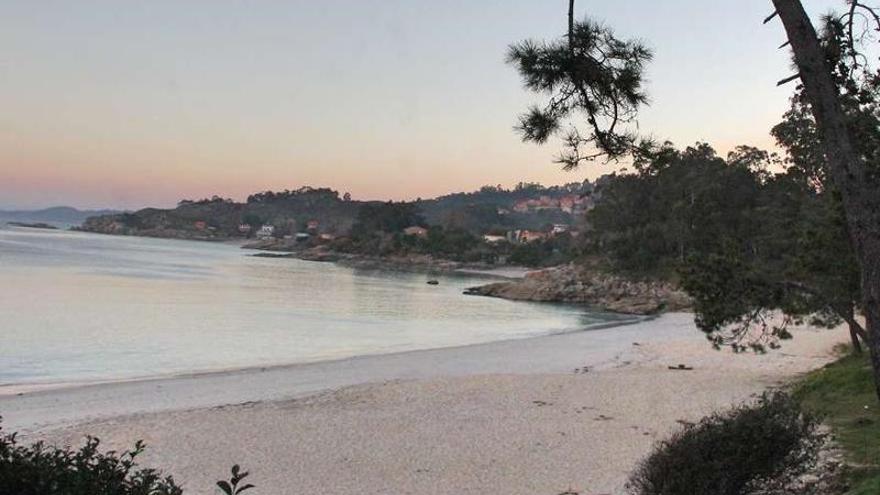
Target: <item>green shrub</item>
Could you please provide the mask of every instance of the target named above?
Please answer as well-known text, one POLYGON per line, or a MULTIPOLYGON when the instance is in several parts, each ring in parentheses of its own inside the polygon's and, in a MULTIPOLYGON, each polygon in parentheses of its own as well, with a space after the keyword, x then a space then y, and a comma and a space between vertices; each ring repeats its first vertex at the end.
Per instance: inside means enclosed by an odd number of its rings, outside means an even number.
POLYGON ((183 492, 170 476, 164 478, 158 471, 150 469, 137 470, 134 460, 143 450, 143 444, 139 441, 132 450, 120 453, 112 452, 100 453, 98 449, 100 441, 90 436, 79 450, 61 449, 45 445, 41 442, 28 446, 19 445, 14 434, 6 434, 0 431, 0 485, 5 493, 20 495, 179 495, 183 492))
MULTIPOLYGON (((166 476, 154 469, 138 469, 134 459, 144 451, 144 444, 139 440, 132 450, 121 452, 110 451, 103 453, 99 452, 100 441, 93 437, 87 437, 85 444, 77 450, 49 446, 41 442, 26 446, 19 444, 15 433, 6 434, 0 425, 0 495, 181 495, 183 491, 170 476, 166 476)), ((249 474, 235 465, 232 469, 232 477, 227 481, 217 481, 217 485, 226 495, 238 495, 254 486, 249 484, 241 486, 240 482, 249 474)))
POLYGON ((770 492, 790 485, 798 477, 810 471, 816 464, 818 452, 825 438, 818 430, 818 421, 815 417, 803 412, 797 402, 782 392, 764 395, 753 404, 739 406, 729 411, 716 413, 703 419, 698 423, 688 425, 668 439, 658 444, 652 453, 637 466, 627 485, 630 493, 640 495, 681 495, 685 494, 716 495, 739 495, 770 492))

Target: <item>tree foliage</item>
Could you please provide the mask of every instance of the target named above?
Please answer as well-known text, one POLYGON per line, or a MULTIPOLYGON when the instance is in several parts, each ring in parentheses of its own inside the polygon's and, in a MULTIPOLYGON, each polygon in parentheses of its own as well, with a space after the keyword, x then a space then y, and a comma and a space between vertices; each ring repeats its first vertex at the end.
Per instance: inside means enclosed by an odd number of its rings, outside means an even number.
POLYGON ((552 136, 562 134, 565 145, 557 160, 567 169, 577 168, 582 162, 602 157, 615 160, 633 152, 638 146, 636 133, 630 128, 635 119, 638 108, 649 100, 643 88, 645 66, 652 58, 652 51, 639 41, 618 39, 611 28, 590 20, 574 21, 574 0, 569 5, 569 23, 566 37, 550 41, 525 40, 509 47, 507 61, 518 70, 528 90, 547 96, 547 103, 542 106, 534 106, 521 116, 516 128, 524 140, 542 144, 552 136), (587 126, 581 129, 570 122, 579 116, 586 120, 587 126))
POLYGON ((557 266, 574 260, 583 254, 583 246, 573 237, 568 233, 563 233, 544 239, 511 246, 508 262, 516 265, 532 267, 544 267, 557 266))
POLYGON ((400 202, 396 203, 390 201, 382 203, 366 203, 359 210, 353 230, 353 236, 360 235, 365 235, 375 232, 394 233, 403 231, 406 227, 426 225, 417 205, 412 203, 400 202))
POLYGON ((635 173, 617 175, 600 190, 602 199, 588 217, 593 225, 594 249, 611 259, 613 268, 625 273, 678 279, 694 300, 697 324, 716 346, 763 351, 766 346, 776 347, 781 339, 789 338, 788 324, 808 318, 814 323, 831 326, 845 319, 850 323, 859 293, 857 267, 849 245, 839 202, 831 192, 815 188, 809 171, 790 162, 783 172, 770 173, 770 168, 781 165, 777 158, 754 147, 740 146, 722 160, 709 145, 700 144, 678 151, 668 144, 653 160, 642 162, 635 173), (776 310, 784 314, 783 319, 771 318, 776 310))
POLYGON ((750 238, 753 225, 746 213, 754 209, 761 179, 749 168, 760 164, 739 160, 729 164, 704 142, 681 151, 675 150, 667 143, 662 157, 645 164, 638 173, 616 175, 602 187, 600 200, 588 216, 594 230, 592 237, 597 248, 610 257, 616 269, 623 272, 642 274, 669 275, 682 265, 688 256, 720 248, 727 237, 750 238))
POLYGON ((858 263, 861 292, 861 309, 865 317, 866 339, 871 355, 877 396, 880 397, 880 173, 877 92, 880 68, 870 61, 869 55, 874 49, 875 33, 880 31, 880 13, 860 0, 847 0, 845 13, 823 17, 823 30, 819 35, 800 1, 771 0, 775 9, 765 22, 778 16, 785 30, 792 53, 797 73, 779 82, 800 81, 794 98, 807 107, 815 122, 816 133, 821 139, 824 158, 820 171, 827 190, 833 189, 839 195, 853 252, 858 263))

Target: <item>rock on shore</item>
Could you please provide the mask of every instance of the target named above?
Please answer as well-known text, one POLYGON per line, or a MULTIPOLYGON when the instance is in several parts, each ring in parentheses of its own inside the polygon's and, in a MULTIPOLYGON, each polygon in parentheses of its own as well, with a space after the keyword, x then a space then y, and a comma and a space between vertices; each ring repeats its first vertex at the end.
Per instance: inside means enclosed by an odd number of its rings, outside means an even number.
POLYGON ((608 311, 631 314, 653 314, 663 311, 680 311, 690 308, 692 303, 686 293, 669 283, 653 281, 636 281, 571 265, 565 265, 528 273, 523 279, 493 283, 467 289, 466 294, 496 297, 514 300, 550 302, 582 303, 608 311))

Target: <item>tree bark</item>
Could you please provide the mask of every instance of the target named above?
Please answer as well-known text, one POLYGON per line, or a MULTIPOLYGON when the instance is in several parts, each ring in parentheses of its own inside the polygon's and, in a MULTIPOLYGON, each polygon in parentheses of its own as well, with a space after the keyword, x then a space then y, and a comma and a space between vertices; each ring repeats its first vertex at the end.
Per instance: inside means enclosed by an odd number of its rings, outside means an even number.
POLYGON ((852 344, 853 350, 854 353, 860 355, 863 353, 862 347, 860 341, 858 332, 856 328, 851 324, 848 325, 852 344))
POLYGON ((861 342, 868 342, 868 334, 855 318, 855 310, 852 303, 849 303, 844 310, 838 310, 836 311, 844 320, 847 323, 852 343, 854 353, 859 354, 863 353, 861 342))
POLYGON ((860 265, 862 293, 868 339, 866 343, 871 355, 876 393, 880 399, 880 192, 874 179, 867 174, 865 162, 855 149, 839 99, 839 94, 814 27, 799 0, 771 0, 785 28, 804 89, 805 94, 822 137, 829 175, 842 196, 849 234, 860 265))

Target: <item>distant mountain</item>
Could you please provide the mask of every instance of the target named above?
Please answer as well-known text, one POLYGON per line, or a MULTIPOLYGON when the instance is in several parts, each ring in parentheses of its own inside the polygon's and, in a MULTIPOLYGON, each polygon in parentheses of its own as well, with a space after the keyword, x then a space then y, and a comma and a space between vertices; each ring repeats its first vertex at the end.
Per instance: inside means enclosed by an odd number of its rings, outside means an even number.
POLYGON ((36 210, 20 210, 8 211, 0 210, 0 222, 14 221, 19 222, 43 222, 53 224, 59 224, 67 226, 80 225, 89 217, 105 215, 109 215, 121 213, 119 210, 79 210, 75 208, 62 206, 36 210))

